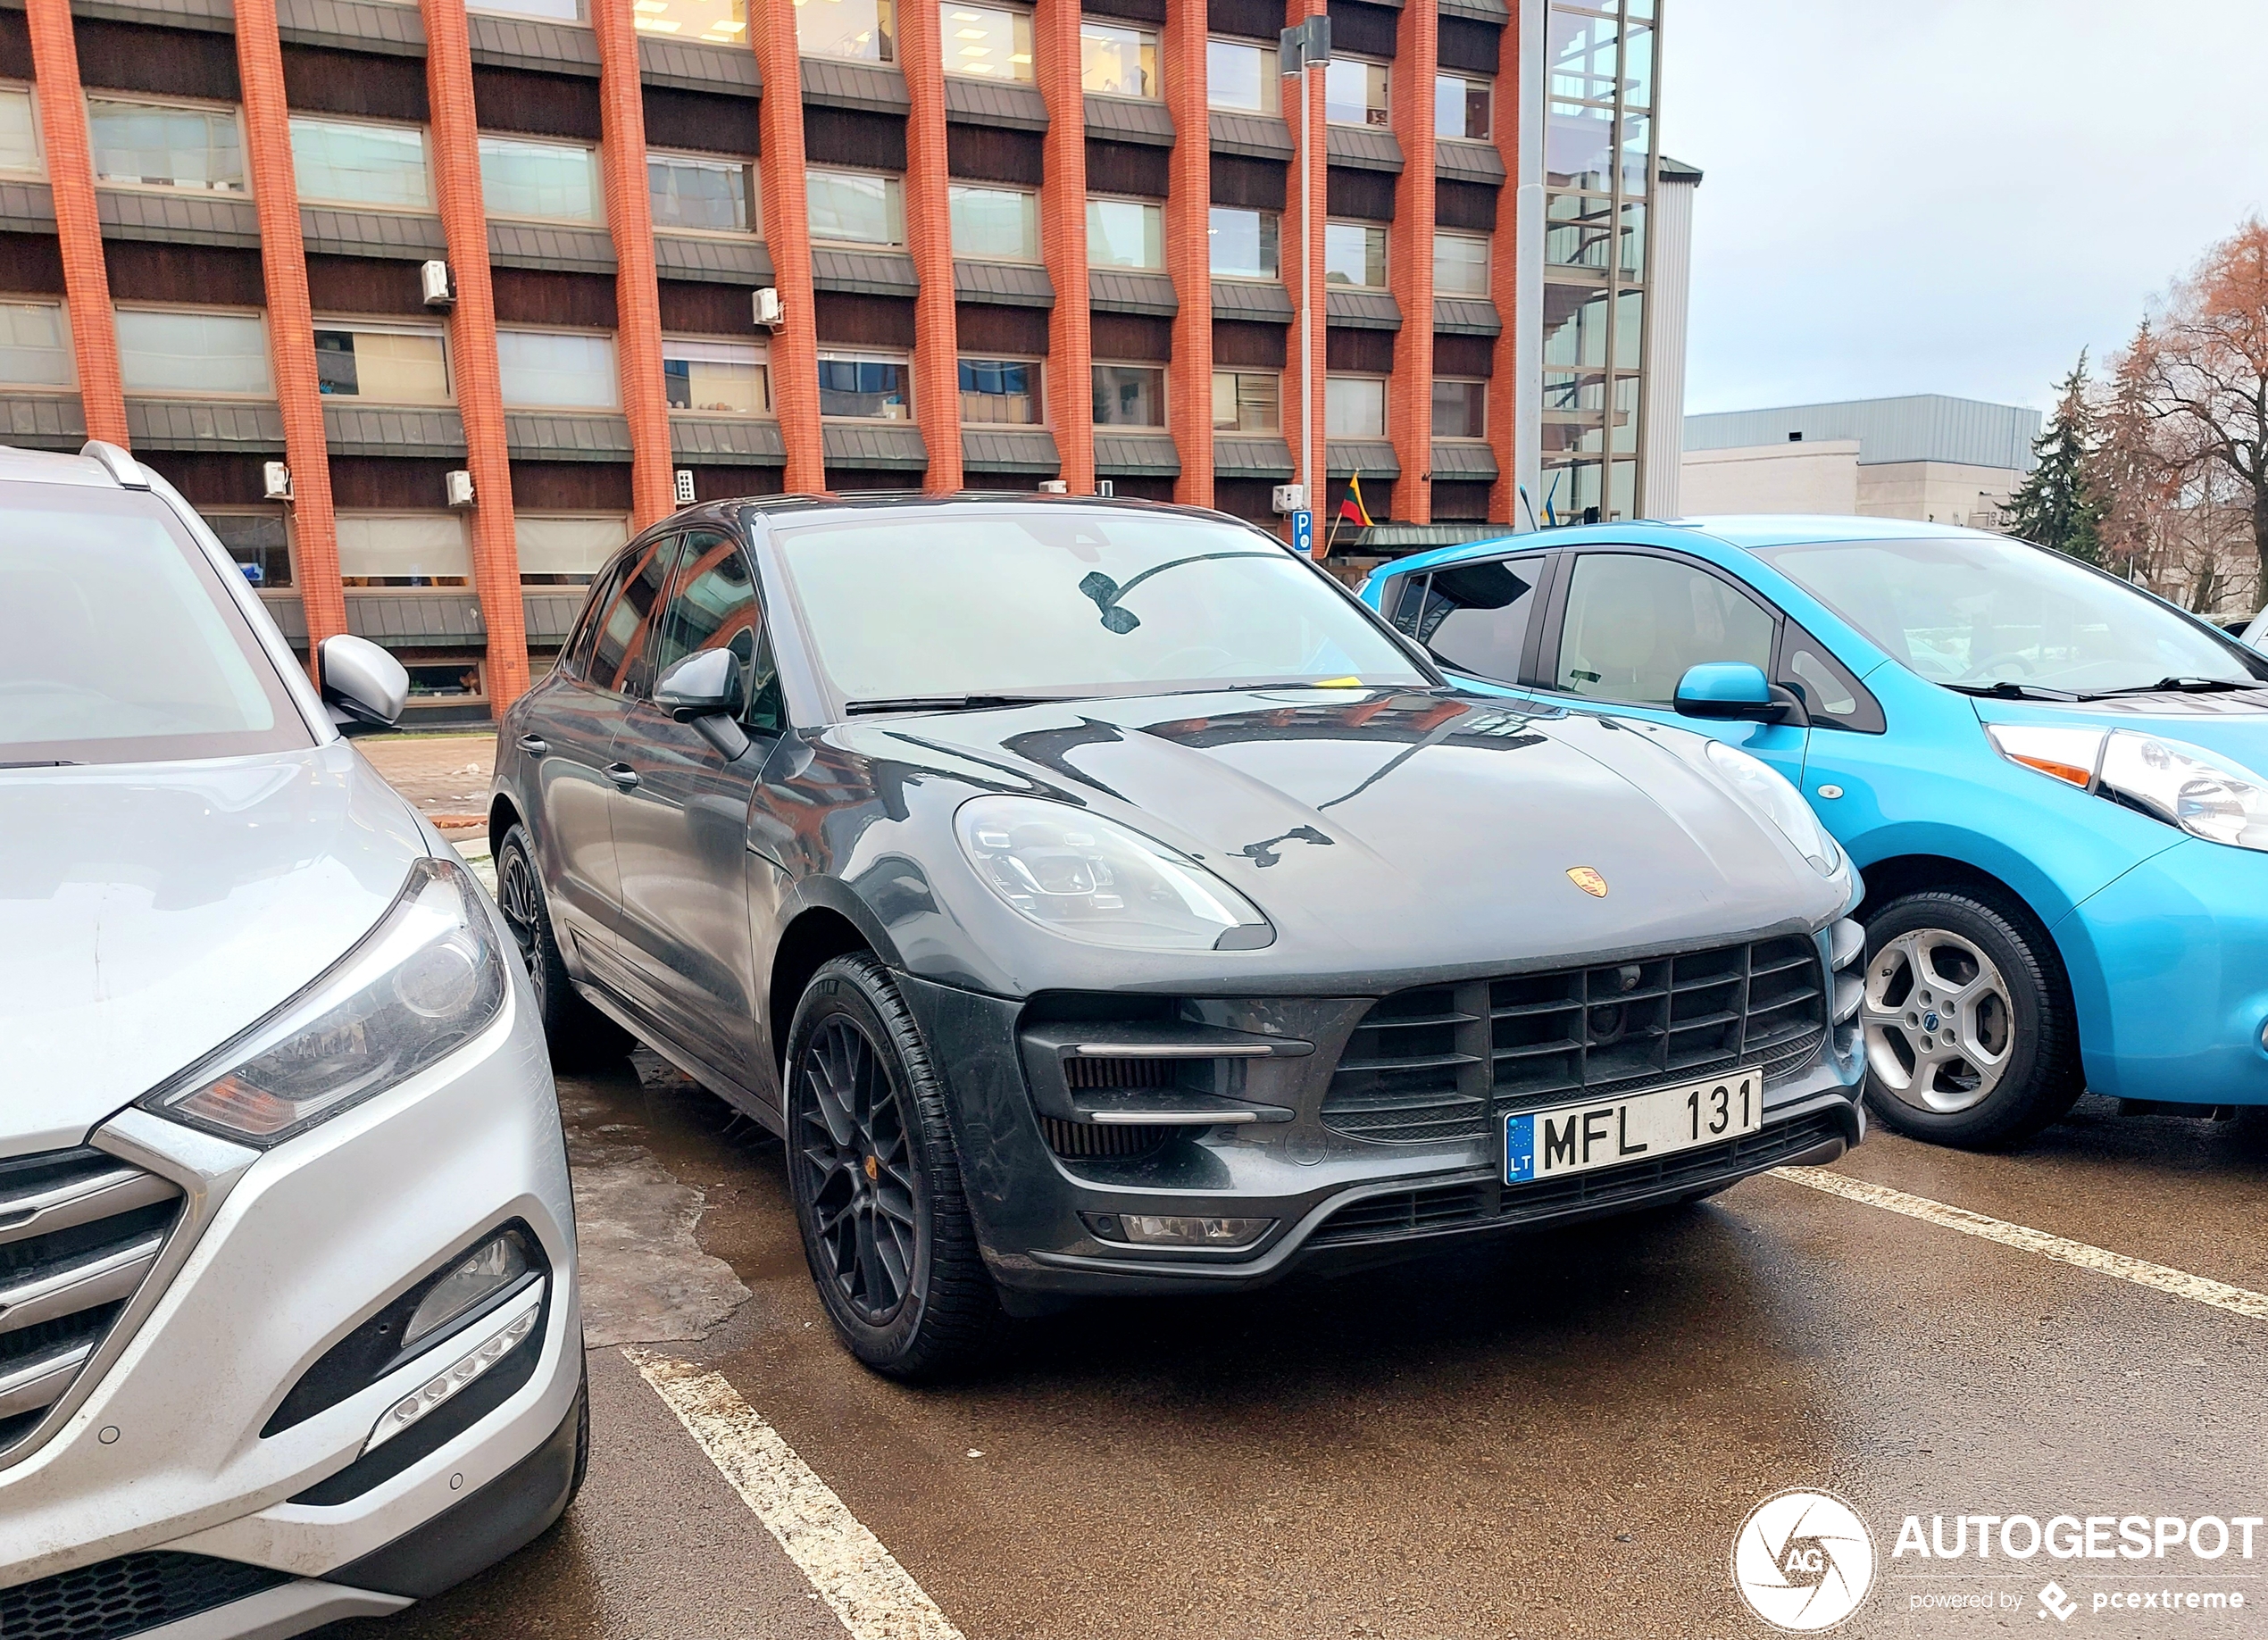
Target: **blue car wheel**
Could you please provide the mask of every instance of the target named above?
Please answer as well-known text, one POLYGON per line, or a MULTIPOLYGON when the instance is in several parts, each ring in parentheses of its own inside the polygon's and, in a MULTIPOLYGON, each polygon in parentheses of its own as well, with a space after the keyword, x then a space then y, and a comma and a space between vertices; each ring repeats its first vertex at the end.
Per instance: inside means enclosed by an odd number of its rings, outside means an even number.
POLYGON ((1933 891, 1908 895, 1889 902, 1867 920, 1868 955, 1862 1015, 1866 1045, 1868 1103, 1884 1123, 1912 1136, 1964 1147, 2011 1144, 2030 1136, 2067 1112, 2084 1087, 2069 986, 2052 945, 2027 917, 2004 911, 1965 894, 1933 891))

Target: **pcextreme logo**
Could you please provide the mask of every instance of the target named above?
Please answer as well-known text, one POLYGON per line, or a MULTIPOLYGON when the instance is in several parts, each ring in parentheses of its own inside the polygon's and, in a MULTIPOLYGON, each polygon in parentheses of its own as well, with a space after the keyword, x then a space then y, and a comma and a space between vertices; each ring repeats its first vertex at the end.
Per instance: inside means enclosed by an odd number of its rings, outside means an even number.
POLYGON ((1737 1534, 1731 1559, 1732 1580, 1751 1609, 1773 1628, 1797 1633, 1819 1632, 1837 1627, 1857 1609, 1872 1587, 1875 1574, 1875 1548, 1867 1528, 1852 1507, 1833 1494, 1796 1488, 1768 1498, 1750 1513, 1737 1534))

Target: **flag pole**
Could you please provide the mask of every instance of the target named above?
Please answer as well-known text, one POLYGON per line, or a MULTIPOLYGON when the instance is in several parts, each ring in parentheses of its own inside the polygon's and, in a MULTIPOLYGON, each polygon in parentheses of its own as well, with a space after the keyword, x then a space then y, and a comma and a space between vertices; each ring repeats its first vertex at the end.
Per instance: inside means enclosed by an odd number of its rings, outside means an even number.
MULTIPOLYGON (((1328 559, 1334 547, 1338 524, 1342 520, 1343 513, 1339 508, 1334 508, 1330 525, 1327 533, 1324 558, 1328 559)), ((1353 475, 1353 482, 1359 484, 1359 469, 1353 475)))

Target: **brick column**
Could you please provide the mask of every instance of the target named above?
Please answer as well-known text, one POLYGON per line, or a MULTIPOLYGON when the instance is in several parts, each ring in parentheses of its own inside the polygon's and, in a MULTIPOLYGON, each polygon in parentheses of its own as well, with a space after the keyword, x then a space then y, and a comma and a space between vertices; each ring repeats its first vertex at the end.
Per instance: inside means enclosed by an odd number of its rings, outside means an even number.
MULTIPOLYGON (((1492 349, 1492 370, 1487 393, 1488 442, 1499 469, 1488 493, 1488 521, 1525 527, 1526 513, 1518 498, 1518 436, 1534 440, 1540 429, 1518 428, 1519 373, 1516 369, 1519 311, 1520 187, 1523 85, 1519 69, 1522 8, 1515 5, 1501 37, 1492 116, 1492 137, 1507 176, 1498 196, 1496 226, 1490 236, 1490 296, 1503 329, 1492 349)), ((1540 521, 1542 496, 1530 498, 1540 521)))
POLYGON ((421 0, 426 34, 432 167, 456 296, 448 331, 457 401, 465 430, 475 500, 471 519, 473 579, 488 634, 487 683, 492 709, 499 714, 529 687, 524 613, 514 534, 511 477, 496 342, 496 318, 487 240, 467 21, 462 0, 421 0))
POLYGON ((1061 460, 1060 475, 1072 495, 1092 494, 1095 485, 1091 326, 1087 254, 1084 93, 1081 79, 1079 0, 1038 0, 1035 20, 1036 80, 1045 98, 1048 114, 1040 204, 1042 253, 1056 297, 1051 314, 1047 376, 1049 414, 1061 460))
POLYGON ((91 149, 68 0, 27 0, 27 21, 34 62, 42 133, 54 206, 70 323, 88 436, 124 446, 129 443, 121 370, 94 186, 91 149))
POLYGON ((1405 6, 1398 22, 1396 58, 1390 70, 1392 124, 1405 159, 1397 192, 1397 215, 1389 229, 1389 281, 1403 311, 1403 327, 1395 342, 1395 365, 1388 387, 1388 428, 1403 475, 1394 492, 1396 515, 1405 522, 1430 523, 1431 403, 1433 370, 1435 185, 1434 79, 1438 61, 1438 8, 1430 4, 1405 6))
POLYGON ((955 299, 952 262, 940 13, 937 0, 906 0, 897 7, 899 56, 910 98, 906 130, 908 165, 905 184, 907 240, 920 283, 915 304, 914 405, 929 455, 924 491, 943 495, 963 488, 955 299))
POLYGON ((1170 187, 1164 216, 1167 269, 1173 280, 1179 307, 1173 324, 1172 362, 1169 370, 1168 413, 1182 470, 1173 492, 1178 502, 1210 507, 1214 499, 1211 402, 1213 363, 1209 252, 1210 157, 1207 79, 1208 14, 1205 0, 1169 0, 1163 46, 1165 89, 1177 138, 1170 160, 1170 187))
MULTIPOLYGON (((1288 171, 1280 242, 1283 280, 1295 313, 1287 338, 1283 424, 1298 477, 1302 450, 1313 450, 1313 459, 1304 476, 1311 487, 1308 501, 1315 514, 1314 539, 1319 554, 1328 538, 1330 480, 1325 458, 1323 404, 1327 359, 1326 297, 1322 267, 1324 223, 1327 212, 1327 167, 1322 71, 1314 69, 1301 79, 1283 81, 1281 106, 1297 150, 1288 171), (1309 340, 1314 389, 1313 422, 1301 426, 1301 340, 1304 333, 1309 340), (1303 212, 1303 173, 1312 173, 1314 211, 1311 219, 1303 212)), ((1290 28, 1326 11, 1325 0, 1288 0, 1286 26, 1290 28)))
POLYGON ((825 488, 823 445, 820 422, 814 295, 805 175, 805 152, 800 87, 800 62, 794 0, 750 0, 748 21, 763 84, 759 109, 763 228, 784 311, 784 325, 773 334, 769 351, 771 393, 786 452, 784 486, 788 493, 822 493, 825 488))
POLYGON ((646 161, 638 40, 630 9, 619 4, 593 5, 590 17, 600 56, 602 117, 601 160, 607 217, 617 256, 617 346, 621 399, 632 438, 632 530, 641 529, 675 510, 673 463, 663 364, 656 264, 646 161))
POLYGON ((288 116, 274 0, 237 0, 235 29, 252 190, 259 224, 271 363, 292 481, 291 552, 307 624, 311 670, 324 639, 347 630, 328 459, 327 441, 313 338, 313 319, 288 126, 288 116))

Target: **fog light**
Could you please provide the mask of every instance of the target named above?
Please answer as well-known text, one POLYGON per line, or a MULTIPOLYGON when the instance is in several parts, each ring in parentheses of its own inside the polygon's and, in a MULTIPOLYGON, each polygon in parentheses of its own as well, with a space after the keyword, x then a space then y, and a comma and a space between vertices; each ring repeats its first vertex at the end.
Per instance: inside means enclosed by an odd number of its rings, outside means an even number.
POLYGON ((367 1453, 430 1413, 485 1374, 532 1336, 543 1303, 545 1286, 539 1284, 475 1345, 384 1411, 363 1449, 367 1453))
POLYGON ((407 1349, 521 1278, 530 1266, 519 1234, 508 1229, 473 1252, 437 1281, 420 1303, 403 1335, 403 1348, 407 1349))
POLYGON ((1099 1236, 1141 1245, 1227 1249, 1250 1245, 1272 1228, 1275 1221, 1272 1219, 1120 1213, 1088 1216, 1088 1222, 1099 1236))

